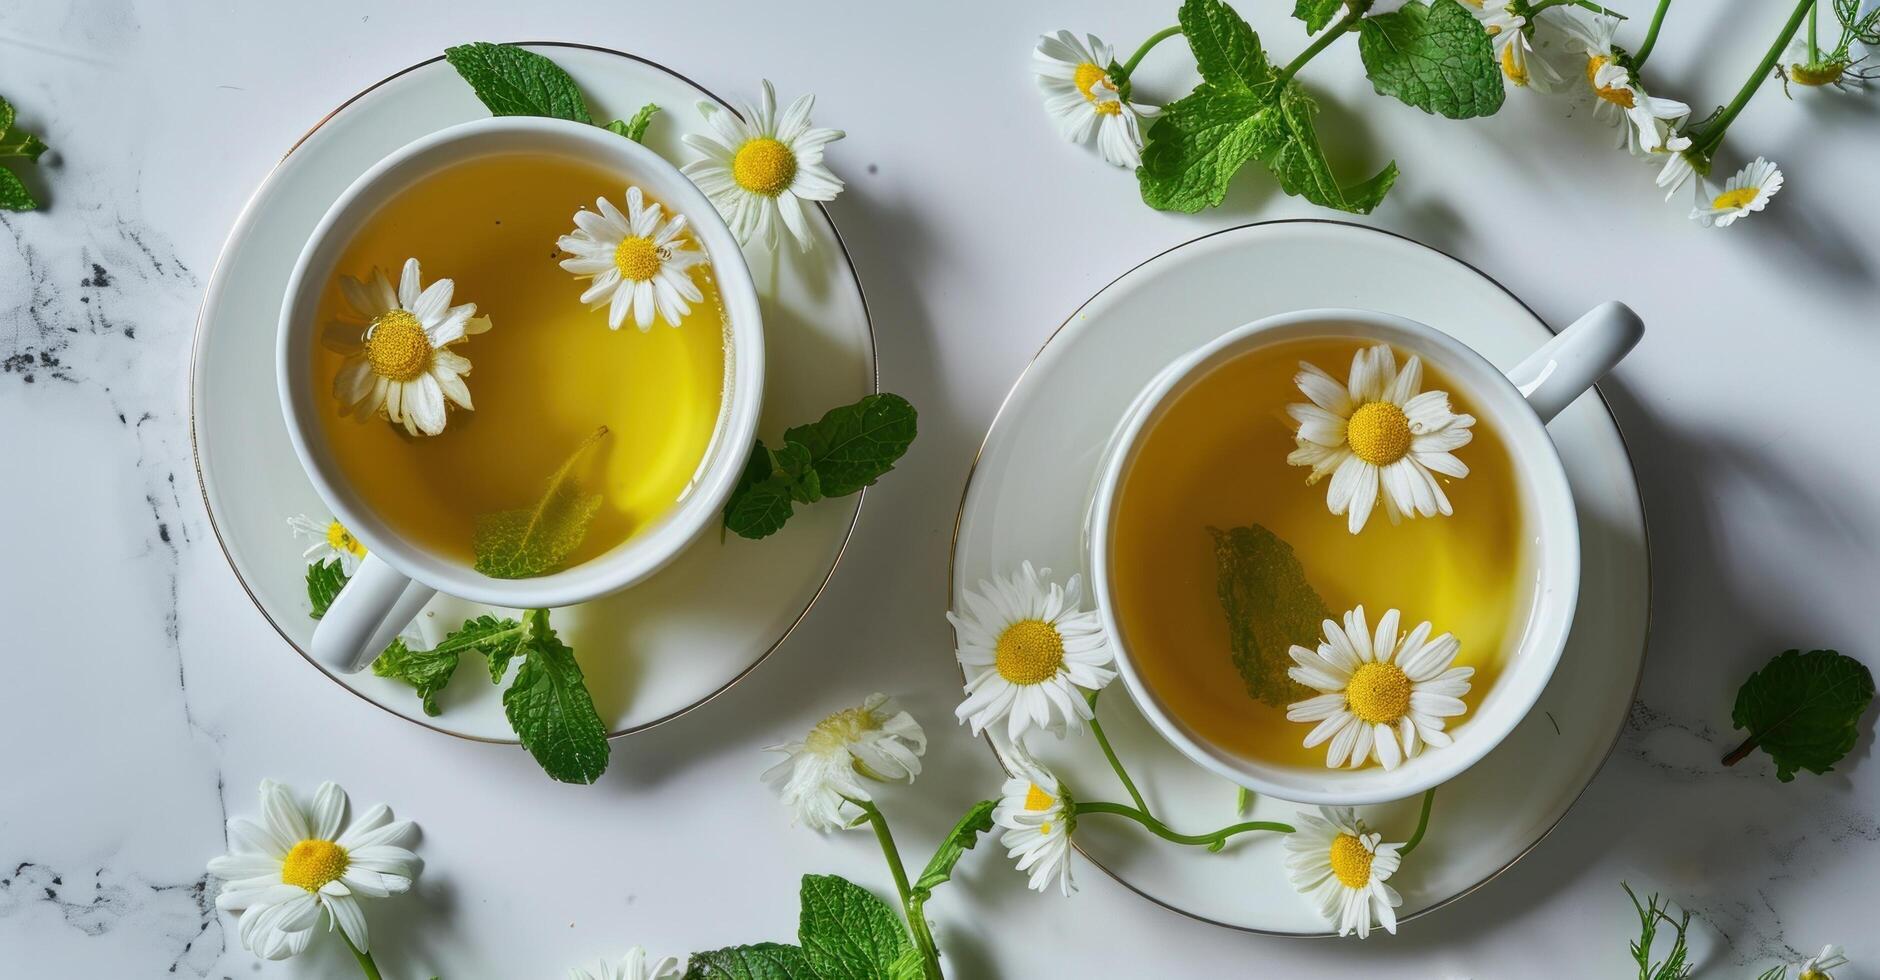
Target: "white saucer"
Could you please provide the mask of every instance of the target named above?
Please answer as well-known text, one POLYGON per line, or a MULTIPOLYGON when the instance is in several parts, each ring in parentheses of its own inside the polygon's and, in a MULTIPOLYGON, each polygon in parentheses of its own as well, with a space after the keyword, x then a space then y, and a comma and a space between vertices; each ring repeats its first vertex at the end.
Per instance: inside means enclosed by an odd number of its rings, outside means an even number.
MULTIPOLYGON (((392 150, 445 126, 489 115, 442 57, 406 69, 354 96, 302 138, 258 189, 228 239, 208 287, 196 334, 191 381, 192 431, 204 499, 223 551, 261 612, 303 657, 312 631, 300 549, 285 524, 291 514, 328 515, 294 458, 277 401, 273 367, 276 323, 291 265, 320 216, 353 179, 392 150)), ((615 597, 555 612, 554 623, 578 655, 602 718, 615 736, 639 731, 698 706, 739 679, 779 645, 813 604, 841 556, 862 503, 859 495, 802 508, 783 531, 759 542, 708 534, 656 577, 615 597)), ((792 248, 747 253, 762 301, 767 343, 766 401, 759 434, 768 437, 877 390, 873 333, 859 283, 832 222, 820 208, 810 213, 818 244, 807 256, 792 248)), ((679 137, 707 129, 694 104, 717 97, 666 68, 621 52, 570 44, 529 44, 568 70, 589 98, 596 119, 628 118, 645 102, 659 103, 646 145, 677 163, 690 158, 679 137)), ((470 738, 514 742, 497 690, 477 664, 468 664, 441 697, 442 715, 426 718, 411 688, 370 674, 332 675, 335 681, 381 707, 434 729, 470 738)), ((485 608, 440 596, 419 620, 430 641, 485 608)))
MULTIPOLYGON (((1015 385, 992 425, 964 493, 949 584, 954 594, 1025 559, 1052 568, 1057 579, 1083 569, 1082 519, 1106 440, 1132 398, 1153 374, 1180 354, 1251 320, 1304 307, 1357 307, 1398 313, 1448 332, 1506 369, 1551 336, 1548 327, 1502 287, 1461 261, 1415 242, 1358 225, 1329 221, 1280 221, 1236 227, 1198 239, 1149 259, 1097 293, 1059 328, 1015 385)), ((1642 668, 1648 622, 1648 555, 1640 496, 1622 436, 1601 399, 1585 395, 1548 426, 1560 449, 1578 505, 1584 560, 1579 608, 1561 665, 1532 713, 1494 753, 1438 790, 1428 836, 1391 882, 1405 897, 1400 919, 1425 913, 1483 885, 1528 852, 1555 826, 1607 759, 1626 718, 1642 668)), ((1248 834, 1219 854, 1163 843, 1132 823, 1103 815, 1080 821, 1074 841, 1088 860, 1151 901, 1201 920, 1255 932, 1301 936, 1328 935, 1327 924, 1287 880, 1278 836, 1248 834)), ((1099 718, 1154 811, 1179 831, 1198 834, 1236 822, 1236 787, 1190 763, 1148 726, 1119 682, 1100 698, 1099 718)), ((1030 745, 1080 799, 1129 800, 1089 736, 1058 742, 1046 736, 1030 745)), ((1415 826, 1417 799, 1364 809, 1363 815, 1390 840, 1404 840, 1415 826)), ((1302 806, 1263 797, 1245 818, 1291 821, 1302 806)))

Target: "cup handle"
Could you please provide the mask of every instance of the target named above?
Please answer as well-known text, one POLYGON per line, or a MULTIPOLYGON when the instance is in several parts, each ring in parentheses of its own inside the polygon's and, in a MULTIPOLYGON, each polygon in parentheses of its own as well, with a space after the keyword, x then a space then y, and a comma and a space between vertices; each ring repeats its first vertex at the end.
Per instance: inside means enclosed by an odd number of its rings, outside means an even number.
POLYGON ((403 575, 369 552, 315 627, 311 645, 312 658, 324 667, 343 673, 355 673, 371 663, 420 612, 436 591, 403 575))
POLYGON ((1507 375, 1544 423, 1550 421, 1610 370, 1641 340, 1644 326, 1637 314, 1620 302, 1609 301, 1592 309, 1527 357, 1507 375))

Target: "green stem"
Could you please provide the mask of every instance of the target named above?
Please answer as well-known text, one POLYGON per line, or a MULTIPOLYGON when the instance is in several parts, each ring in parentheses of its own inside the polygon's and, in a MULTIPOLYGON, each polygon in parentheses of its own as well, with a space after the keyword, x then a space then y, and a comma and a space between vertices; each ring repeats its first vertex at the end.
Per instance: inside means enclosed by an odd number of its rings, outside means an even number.
POLYGON ((1348 0, 1349 6, 1346 14, 1328 29, 1320 34, 1307 48, 1281 69, 1274 81, 1273 91, 1281 93, 1289 80, 1313 58, 1338 38, 1357 27, 1372 4, 1373 0, 1348 0))
POLYGON ((1092 733, 1113 770, 1137 807, 1145 813, 1149 813, 1150 809, 1141 793, 1125 770, 1095 715, 1096 705, 1099 691, 1086 691, 1086 700, 1093 714, 1089 722, 1092 733))
POLYGON ((1171 26, 1155 33, 1142 43, 1132 56, 1120 66, 1122 78, 1117 80, 1119 86, 1126 81, 1146 55, 1158 44, 1166 39, 1183 33, 1181 26, 1171 26))
POLYGON ((922 900, 914 898, 905 868, 885 817, 872 802, 845 797, 852 804, 860 808, 871 825, 893 877, 898 895, 917 945, 923 955, 924 975, 929 980, 943 980, 938 963, 938 950, 924 916, 922 900))
POLYGON ((1624 14, 1611 10, 1589 0, 1540 0, 1529 7, 1530 16, 1551 7, 1572 4, 1622 21, 1628 19, 1624 14))
POLYGON ((1799 0, 1784 27, 1761 61, 1734 98, 1717 119, 1707 128, 1689 152, 1709 159, 1720 144, 1728 127, 1741 112, 1764 82, 1770 77, 1786 46, 1800 28, 1805 17, 1814 9, 1816 0, 1799 0))
POLYGON ((1295 828, 1285 823, 1258 821, 1237 823, 1208 834, 1189 835, 1176 832, 1156 818, 1139 809, 1116 803, 1096 802, 1076 802, 1073 808, 1073 815, 1101 813, 1125 817, 1136 822, 1163 839, 1177 844, 1207 847, 1211 850, 1219 850, 1229 838, 1242 833, 1257 831, 1292 833, 1295 828))
POLYGON ((1672 0, 1660 0, 1651 20, 1644 40, 1632 58, 1632 70, 1636 72, 1642 70, 1646 60, 1654 47, 1661 27, 1672 0))
POLYGON ((382 980, 382 976, 371 954, 360 949, 342 932, 342 938, 358 963, 365 977, 369 980, 382 980))
POLYGON ((1808 14, 1808 42, 1809 62, 1812 66, 1820 61, 1820 52, 1818 42, 1818 4, 1811 7, 1808 14))
POLYGON ((1424 794, 1417 826, 1413 834, 1398 851, 1400 856, 1407 855, 1419 845, 1424 836, 1427 829, 1436 789, 1430 789, 1424 794))

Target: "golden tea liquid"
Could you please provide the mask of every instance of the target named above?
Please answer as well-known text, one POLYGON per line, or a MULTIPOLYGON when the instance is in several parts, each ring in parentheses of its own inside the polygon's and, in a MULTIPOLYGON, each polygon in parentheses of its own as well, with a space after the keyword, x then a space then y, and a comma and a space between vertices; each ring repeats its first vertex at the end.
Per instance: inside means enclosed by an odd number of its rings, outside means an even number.
MULTIPOLYGON (((1362 603, 1372 628, 1388 608, 1402 610, 1404 631, 1425 620, 1462 643, 1456 665, 1476 668, 1462 723, 1471 717, 1526 625, 1532 574, 1524 538, 1523 507, 1510 455, 1495 430, 1478 417, 1472 442, 1454 451, 1471 472, 1461 481, 1437 475, 1453 506, 1454 516, 1389 521, 1381 501, 1357 536, 1326 507, 1327 477, 1308 487, 1309 468, 1286 464, 1296 440, 1286 405, 1308 401, 1292 381, 1301 361, 1313 363, 1343 383, 1355 353, 1369 343, 1341 337, 1275 343, 1217 367, 1172 402, 1139 442, 1138 454, 1121 482, 1114 531, 1114 614, 1142 678, 1177 720, 1222 749, 1265 761, 1323 768, 1326 746, 1301 747, 1313 725, 1286 721, 1284 708, 1257 700, 1233 658, 1228 617, 1220 593, 1214 530, 1260 525, 1286 542, 1335 620, 1362 603)), ((1453 412, 1474 414, 1469 396, 1426 361, 1423 389, 1448 391, 1453 412)))
POLYGON ((346 248, 321 304, 321 323, 358 319, 343 303, 336 274, 366 279, 375 265, 395 283, 407 257, 420 260, 425 286, 444 277, 455 281, 453 304, 473 303, 494 327, 450 347, 473 364, 465 379, 476 410, 450 407, 447 427, 437 436, 412 436, 379 416, 360 421, 342 415, 331 386, 344 358, 315 343, 312 365, 322 430, 343 477, 390 527, 430 551, 471 563, 473 529, 478 516, 537 505, 551 476, 599 426, 610 433, 582 456, 574 473, 583 492, 602 494, 604 502, 570 564, 593 558, 627 540, 671 509, 691 485, 718 421, 724 388, 726 334, 720 298, 707 265, 691 273, 705 296, 677 328, 657 319, 648 333, 636 329, 630 316, 620 330, 608 330, 606 306, 590 312, 578 299, 588 283, 560 268, 556 240, 574 229, 573 214, 605 195, 620 205, 631 178, 560 158, 514 155, 465 162, 432 175, 384 205, 346 248))

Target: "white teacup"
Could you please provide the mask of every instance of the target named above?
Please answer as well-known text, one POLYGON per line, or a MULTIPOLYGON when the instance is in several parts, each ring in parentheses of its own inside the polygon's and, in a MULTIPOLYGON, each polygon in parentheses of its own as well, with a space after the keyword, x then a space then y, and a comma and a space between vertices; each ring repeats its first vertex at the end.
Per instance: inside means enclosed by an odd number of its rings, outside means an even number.
POLYGON ((292 444, 315 489, 332 512, 367 547, 368 555, 314 630, 311 655, 327 668, 351 673, 371 662, 437 591, 504 608, 558 607, 591 600, 633 585, 656 572, 716 521, 750 454, 762 402, 764 350, 759 302, 741 247, 709 200, 677 169, 644 146, 598 127, 550 118, 496 117, 454 126, 415 141, 394 152, 357 179, 328 210, 301 253, 288 285, 279 326, 277 350, 278 386, 292 444), (709 257, 727 321, 726 390, 717 423, 689 493, 651 526, 599 557, 547 575, 524 579, 495 579, 419 545, 386 524, 345 481, 320 433, 316 399, 329 396, 310 368, 321 296, 340 271, 334 264, 369 216, 390 198, 447 166, 483 156, 518 153, 563 156, 620 174, 621 191, 632 183, 687 217, 692 234, 709 257))
POLYGON ((1374 804, 1412 796, 1459 775, 1500 743, 1531 710, 1560 660, 1575 610, 1580 576, 1580 543, 1576 512, 1566 475, 1545 424, 1612 368, 1642 337, 1643 323, 1629 308, 1611 301, 1590 311, 1505 375, 1475 351, 1436 329, 1398 316, 1351 309, 1317 309, 1283 314, 1247 324, 1174 361, 1142 390, 1113 435, 1101 468, 1087 526, 1088 560, 1097 608, 1112 639, 1122 679, 1149 722, 1184 754, 1202 766, 1255 791, 1293 802, 1342 805, 1374 804), (1253 759, 1214 745, 1175 717, 1139 673, 1126 635, 1113 615, 1113 537, 1120 487, 1146 433, 1179 395, 1212 369, 1255 348, 1282 341, 1332 336, 1388 343, 1401 353, 1416 353, 1455 382, 1472 412, 1498 431, 1508 446, 1534 547, 1532 601, 1517 645, 1477 707, 1448 728, 1454 744, 1426 751, 1388 771, 1377 765, 1356 769, 1312 768, 1253 759))

